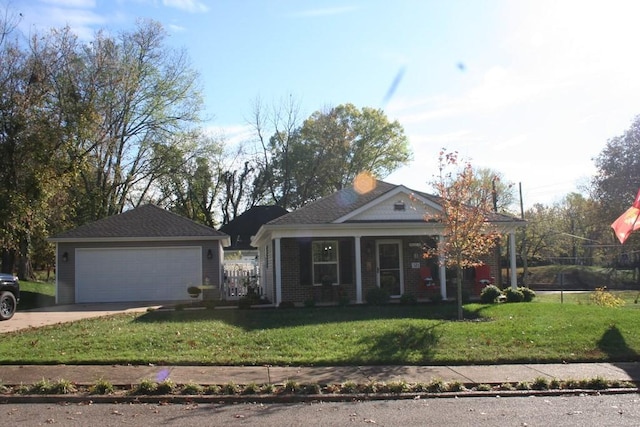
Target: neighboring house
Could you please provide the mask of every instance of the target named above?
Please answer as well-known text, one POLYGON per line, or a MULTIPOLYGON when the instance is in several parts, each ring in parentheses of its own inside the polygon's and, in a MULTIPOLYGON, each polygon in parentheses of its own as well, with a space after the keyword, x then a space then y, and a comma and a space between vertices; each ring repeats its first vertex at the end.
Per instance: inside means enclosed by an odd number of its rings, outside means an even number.
POLYGON ((203 286, 203 299, 218 299, 222 276, 223 246, 229 245, 229 236, 221 232, 153 205, 146 205, 84 225, 57 235, 48 240, 56 244, 56 304, 99 302, 174 301, 189 299, 187 288, 191 286, 203 286))
POLYGON ((220 227, 219 231, 224 233, 230 236, 231 242, 230 246, 224 248, 225 254, 230 254, 229 259, 247 257, 251 257, 255 258, 258 254, 257 248, 251 245, 251 238, 257 233, 261 226, 272 220, 289 213, 287 210, 279 206, 271 205, 273 206, 255 206, 246 211, 228 223, 220 227))
POLYGON ((262 225, 289 212, 280 206, 254 206, 220 228, 220 231, 230 236, 231 240, 230 246, 224 248, 224 280, 220 294, 222 300, 237 300, 247 295, 251 287, 260 292, 262 289, 259 285, 258 276, 259 272, 258 265, 258 250, 251 245, 251 237, 256 234, 262 225))
MULTIPOLYGON (((381 181, 375 181, 370 189, 360 192, 353 188, 344 189, 265 224, 252 239, 252 245, 259 248, 260 280, 266 297, 277 305, 284 301, 299 303, 312 299, 319 301, 345 297, 354 303, 363 303, 367 292, 374 287, 384 287, 394 298, 410 293, 418 298, 427 298, 435 292, 446 299, 449 294, 454 295, 455 283, 447 275, 448 271, 435 260, 423 258, 423 246, 434 247, 444 232, 443 224, 425 220, 426 215, 437 214, 441 211, 438 197, 381 181)), ((509 236, 511 285, 516 286, 515 230, 525 225, 525 221, 506 215, 490 213, 489 220, 500 232, 509 236)), ((469 292, 473 292, 474 284, 499 275, 498 256, 488 256, 482 277, 464 277, 469 292)))

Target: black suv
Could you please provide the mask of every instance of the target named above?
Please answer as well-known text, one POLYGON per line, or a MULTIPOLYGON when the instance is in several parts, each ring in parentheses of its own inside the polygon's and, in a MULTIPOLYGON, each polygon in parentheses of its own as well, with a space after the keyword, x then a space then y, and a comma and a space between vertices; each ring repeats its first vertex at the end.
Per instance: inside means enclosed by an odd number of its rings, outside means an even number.
POLYGON ((7 320, 14 316, 20 296, 20 290, 18 278, 10 274, 0 273, 0 320, 7 320))

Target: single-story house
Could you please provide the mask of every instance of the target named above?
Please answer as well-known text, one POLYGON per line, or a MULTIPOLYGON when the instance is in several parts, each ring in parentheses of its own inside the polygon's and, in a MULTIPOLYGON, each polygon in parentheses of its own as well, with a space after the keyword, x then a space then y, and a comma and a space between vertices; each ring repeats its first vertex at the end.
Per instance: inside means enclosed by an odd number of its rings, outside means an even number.
POLYGON ((229 245, 229 236, 212 228, 195 222, 154 205, 149 204, 63 232, 49 239, 56 244, 56 304, 100 302, 174 301, 190 299, 186 288, 192 286, 203 287, 203 299, 218 299, 222 276, 223 246, 229 245))
MULTIPOLYGON (((344 189, 269 222, 263 226, 252 239, 252 245, 258 248, 260 264, 260 282, 266 297, 278 306, 282 301, 298 303, 313 299, 317 301, 327 297, 326 289, 338 291, 329 293, 329 298, 348 298, 351 303, 363 303, 368 291, 375 287, 385 288, 393 298, 412 293, 417 298, 428 298, 436 291, 444 299, 455 294, 455 285, 450 272, 437 260, 423 258, 424 246, 435 247, 444 233, 444 225, 436 221, 425 221, 426 216, 442 212, 438 197, 397 185, 372 179, 370 184, 344 189)), ((511 269, 510 286, 517 287, 515 241, 515 230, 525 225, 525 221, 511 216, 488 212, 488 220, 504 235, 508 235, 511 269)), ((470 292, 474 290, 474 284, 499 275, 499 256, 493 254, 484 261, 483 277, 464 277, 470 292)))

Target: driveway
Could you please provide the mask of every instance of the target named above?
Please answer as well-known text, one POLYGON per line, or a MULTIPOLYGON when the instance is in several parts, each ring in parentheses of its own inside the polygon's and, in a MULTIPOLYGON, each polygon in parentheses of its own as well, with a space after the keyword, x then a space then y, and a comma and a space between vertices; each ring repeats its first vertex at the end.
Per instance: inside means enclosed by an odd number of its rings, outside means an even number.
POLYGON ((131 303, 104 303, 60 305, 29 310, 20 311, 18 306, 18 310, 14 315, 12 319, 0 322, 0 333, 9 332, 24 329, 33 328, 60 323, 71 322, 83 319, 129 312, 144 312, 151 308, 160 308, 164 304, 151 302, 133 302, 131 303))

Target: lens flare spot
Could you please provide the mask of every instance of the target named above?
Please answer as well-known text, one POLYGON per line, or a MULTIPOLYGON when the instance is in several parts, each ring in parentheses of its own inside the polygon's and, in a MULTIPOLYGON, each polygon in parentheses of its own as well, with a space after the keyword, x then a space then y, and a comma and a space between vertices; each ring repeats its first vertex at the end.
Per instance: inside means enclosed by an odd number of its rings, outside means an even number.
POLYGON ((356 177, 354 181, 354 189, 358 194, 362 195, 368 193, 373 190, 374 190, 377 184, 375 177, 371 173, 367 172, 360 172, 356 177))

